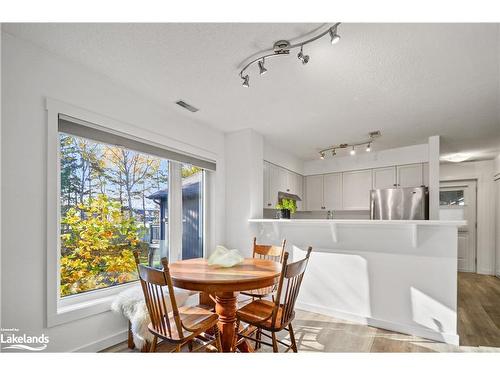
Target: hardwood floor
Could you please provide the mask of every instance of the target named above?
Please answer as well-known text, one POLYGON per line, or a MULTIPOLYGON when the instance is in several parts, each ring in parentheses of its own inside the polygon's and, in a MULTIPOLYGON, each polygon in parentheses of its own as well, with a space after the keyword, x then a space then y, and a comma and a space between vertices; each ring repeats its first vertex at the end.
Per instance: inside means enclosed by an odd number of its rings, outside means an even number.
MULTIPOLYGON (((489 276, 466 273, 458 273, 458 330, 460 338, 460 346, 451 345, 363 325, 353 323, 323 315, 297 309, 297 315, 294 321, 294 328, 299 352, 490 352, 495 351, 500 353, 500 279, 493 276, 489 276)), ((104 350, 108 352, 130 352, 125 342, 104 350)), ((283 341, 289 342, 285 331, 280 334, 283 341)), ((272 351, 272 349, 264 346, 260 351, 272 351)))

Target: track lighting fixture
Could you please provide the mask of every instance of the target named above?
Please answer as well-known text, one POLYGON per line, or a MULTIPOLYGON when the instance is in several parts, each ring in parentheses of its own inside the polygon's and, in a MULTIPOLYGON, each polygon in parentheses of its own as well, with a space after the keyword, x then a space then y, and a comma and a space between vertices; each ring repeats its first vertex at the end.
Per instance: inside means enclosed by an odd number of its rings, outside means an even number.
POLYGON ((303 55, 303 48, 302 45, 300 51, 297 56, 300 61, 301 59, 302 64, 304 65, 308 63, 309 59, 309 55, 303 55))
POLYGON ((242 86, 243 84, 243 86, 248 88, 249 86, 249 77, 248 75, 244 75, 246 76, 242 77, 243 81, 242 86))
POLYGON ((258 63, 260 74, 261 75, 265 74, 267 71, 267 70, 264 66, 264 61, 265 61, 263 58, 262 60, 258 62, 258 63))
POLYGON ((341 39, 337 32, 337 29, 340 23, 335 23, 326 30, 319 34, 304 41, 293 44, 286 40, 279 40, 274 44, 272 52, 265 52, 260 56, 253 59, 244 65, 239 74, 243 82, 243 87, 249 87, 249 81, 248 74, 244 74, 248 68, 256 62, 259 68, 260 75, 266 74, 267 70, 264 66, 265 60, 267 58, 285 56, 289 55, 291 50, 296 48, 300 48, 300 51, 297 55, 298 59, 302 62, 303 65, 306 65, 310 59, 310 55, 303 55, 303 46, 315 41, 328 34, 330 35, 331 43, 335 44, 341 39))
POLYGON ((339 42, 340 41, 340 37, 337 32, 337 26, 340 24, 338 23, 333 26, 333 27, 329 29, 329 32, 331 40, 331 44, 335 44, 339 42))
POLYGON ((366 152, 371 152, 371 145, 375 139, 381 136, 381 131, 373 131, 368 134, 369 139, 364 141, 353 143, 343 143, 334 145, 323 149, 319 151, 320 158, 323 159, 325 158, 327 152, 331 151, 332 157, 336 156, 338 149, 349 149, 350 147, 349 154, 354 156, 356 153, 356 148, 359 146, 366 146, 366 152))

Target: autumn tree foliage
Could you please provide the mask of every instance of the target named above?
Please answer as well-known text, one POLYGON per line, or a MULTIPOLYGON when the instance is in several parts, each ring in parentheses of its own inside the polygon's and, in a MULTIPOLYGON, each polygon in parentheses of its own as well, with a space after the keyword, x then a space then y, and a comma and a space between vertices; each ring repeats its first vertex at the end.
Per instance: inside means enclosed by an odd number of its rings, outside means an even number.
POLYGON ((61 235, 61 247, 62 251, 60 263, 61 271, 61 296, 73 294, 119 284, 137 279, 133 250, 139 247, 141 232, 145 228, 131 215, 122 211, 119 202, 110 201, 106 195, 100 194, 94 199, 90 199, 74 208, 69 208, 61 221, 64 231, 61 235))

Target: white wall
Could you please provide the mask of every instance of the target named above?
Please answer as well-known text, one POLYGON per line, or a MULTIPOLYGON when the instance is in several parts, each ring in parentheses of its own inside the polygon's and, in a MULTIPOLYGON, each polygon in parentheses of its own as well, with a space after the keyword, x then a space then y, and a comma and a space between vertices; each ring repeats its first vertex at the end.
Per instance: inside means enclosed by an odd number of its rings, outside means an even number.
POLYGON ((454 163, 442 163, 440 166, 440 177, 441 181, 472 179, 477 179, 477 222, 478 226, 477 235, 477 272, 483 274, 495 274, 495 238, 496 234, 495 201, 495 186, 493 182, 494 170, 494 160, 454 163))
POLYGON ((496 223, 495 227, 496 235, 496 275, 500 278, 500 154, 495 159, 495 164, 494 168, 495 180, 494 184, 496 189, 495 193, 496 199, 496 223))
POLYGON ((289 153, 271 145, 268 142, 264 141, 264 160, 280 166, 294 172, 299 174, 304 175, 304 161, 289 153))
POLYGON ((194 115, 186 117, 175 109, 164 108, 101 75, 91 71, 28 43, 2 32, 2 170, 2 249, 7 249, 2 253, 1 284, 1 326, 21 329, 26 334, 38 334, 44 333, 50 337, 49 351, 99 350, 125 338, 126 322, 109 311, 83 319, 46 329, 46 282, 46 236, 58 234, 46 232, 46 194, 47 154, 45 97, 51 97, 137 127, 143 136, 157 142, 155 135, 159 134, 171 140, 164 145, 186 152, 217 160, 217 170, 215 181, 216 189, 214 207, 211 223, 215 226, 213 244, 224 242, 224 188, 224 137, 222 133, 197 123, 194 115))
MULTIPOLYGON (((2 131, 2 94, 0 89, 0 213, 2 212, 2 204, 1 206, 2 198, 2 177, 1 179, 2 173, 2 160, 1 156, 2 152, 2 135, 1 137, 2 131)), ((2 234, 1 229, 2 231, 1 217, 2 215, 0 214, 0 271, 1 273, 2 261, 1 263, 2 255, 2 234)), ((2 87, 2 73, 1 75, 2 69, 2 39, 0 36, 0 87, 2 87)), ((2 313, 1 315, 2 307, 2 296, 1 289, 2 291, 1 274, 0 277, 0 327, 3 327, 2 322, 2 313)), ((0 31, 2 26, 0 22, 0 31)), ((0 351, 1 353, 1 346, 0 351)))
POLYGON ((367 153, 361 150, 355 156, 331 157, 327 157, 323 160, 314 160, 304 162, 304 175, 310 175, 339 172, 343 171, 368 169, 396 165, 408 164, 425 162, 429 162, 429 148, 428 144, 420 144, 411 146, 389 149, 376 152, 374 151, 367 153))
POLYGON ((252 240, 256 233, 253 227, 248 223, 248 219, 255 218, 262 218, 263 212, 263 162, 264 152, 263 137, 258 133, 249 129, 236 132, 227 133, 225 138, 226 166, 225 174, 226 178, 226 247, 231 248, 236 248, 246 256, 252 256, 251 248, 252 240))

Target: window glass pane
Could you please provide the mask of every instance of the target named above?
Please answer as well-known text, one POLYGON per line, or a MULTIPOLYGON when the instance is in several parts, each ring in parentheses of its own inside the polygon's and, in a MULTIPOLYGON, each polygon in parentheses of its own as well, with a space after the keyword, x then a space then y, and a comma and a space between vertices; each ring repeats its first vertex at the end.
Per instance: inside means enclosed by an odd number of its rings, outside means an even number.
POLYGON ((182 209, 183 225, 182 248, 182 259, 189 259, 203 257, 203 186, 204 170, 184 163, 181 170, 182 176, 182 209))
POLYGON ((452 205, 452 206, 456 205, 463 206, 464 204, 464 191, 462 190, 455 190, 451 191, 440 191, 440 205, 452 205))
POLYGON ((167 256, 168 242, 166 225, 168 216, 167 200, 168 164, 167 160, 119 147, 93 141, 59 132, 60 142, 60 205, 61 209, 60 230, 61 247, 60 268, 60 293, 62 297, 125 283, 136 280, 137 275, 133 253, 135 249, 141 250, 141 261, 158 265, 160 256, 167 256))

